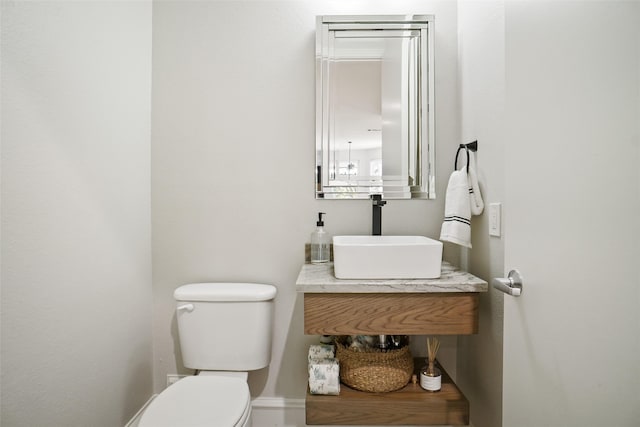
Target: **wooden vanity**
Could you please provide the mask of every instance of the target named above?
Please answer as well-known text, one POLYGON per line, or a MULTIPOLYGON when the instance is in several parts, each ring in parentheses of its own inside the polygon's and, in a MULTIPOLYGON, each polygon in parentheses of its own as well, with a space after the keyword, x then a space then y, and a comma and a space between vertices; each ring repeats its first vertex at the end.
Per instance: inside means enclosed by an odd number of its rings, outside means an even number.
MULTIPOLYGON (((479 293, 488 291, 488 283, 445 262, 440 279, 382 280, 343 280, 335 278, 332 263, 303 265, 296 283, 297 291, 304 294, 304 333, 310 335, 374 335, 381 334, 414 335, 457 335, 478 333, 479 293)), ((467 425, 469 421, 469 402, 443 369, 442 389, 435 393, 426 392, 417 384, 410 383, 401 390, 388 393, 369 393, 353 390, 343 384, 339 396, 313 395, 306 393, 306 424, 311 425, 467 425)), ((416 360, 416 370, 422 366, 424 357, 416 360)))

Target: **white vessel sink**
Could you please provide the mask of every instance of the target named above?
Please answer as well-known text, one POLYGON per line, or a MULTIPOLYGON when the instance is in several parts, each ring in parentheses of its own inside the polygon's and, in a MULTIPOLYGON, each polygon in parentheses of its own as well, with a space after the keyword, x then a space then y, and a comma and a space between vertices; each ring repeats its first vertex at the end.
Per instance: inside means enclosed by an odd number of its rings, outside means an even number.
POLYGON ((333 236, 334 264, 335 276, 340 279, 431 279, 439 278, 441 273, 443 243, 423 236, 365 236, 333 236))

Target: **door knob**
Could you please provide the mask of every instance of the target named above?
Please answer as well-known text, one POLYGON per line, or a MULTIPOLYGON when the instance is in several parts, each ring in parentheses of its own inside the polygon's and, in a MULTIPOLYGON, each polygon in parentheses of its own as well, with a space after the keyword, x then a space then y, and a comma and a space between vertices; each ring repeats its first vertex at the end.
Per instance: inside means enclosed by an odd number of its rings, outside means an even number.
POLYGON ((522 281, 522 277, 517 270, 511 270, 509 273, 507 278, 494 278, 492 281, 492 286, 497 289, 507 294, 517 297, 521 295, 523 286, 522 281))

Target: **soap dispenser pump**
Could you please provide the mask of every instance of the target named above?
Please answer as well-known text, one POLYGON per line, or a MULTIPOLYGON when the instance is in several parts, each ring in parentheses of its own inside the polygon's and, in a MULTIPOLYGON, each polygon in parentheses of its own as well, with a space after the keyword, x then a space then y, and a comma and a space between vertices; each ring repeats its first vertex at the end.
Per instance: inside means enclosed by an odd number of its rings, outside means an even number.
POLYGON ((329 236, 324 229, 324 222, 322 218, 323 212, 318 212, 318 220, 316 224, 317 228, 311 235, 310 241, 311 250, 310 261, 314 264, 325 263, 329 261, 330 245, 330 240, 329 236))

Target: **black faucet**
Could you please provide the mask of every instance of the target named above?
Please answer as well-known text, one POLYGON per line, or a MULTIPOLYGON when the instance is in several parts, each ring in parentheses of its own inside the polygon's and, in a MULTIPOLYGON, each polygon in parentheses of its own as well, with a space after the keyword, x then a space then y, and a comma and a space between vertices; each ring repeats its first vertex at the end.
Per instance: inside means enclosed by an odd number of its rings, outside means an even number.
POLYGON ((382 194, 371 194, 372 204, 372 235, 381 235, 382 229, 382 208, 387 202, 382 200, 382 194))

